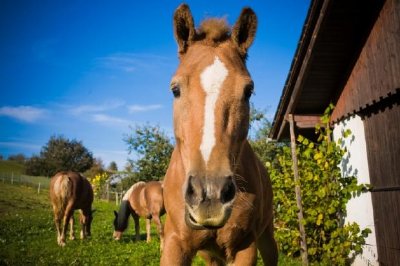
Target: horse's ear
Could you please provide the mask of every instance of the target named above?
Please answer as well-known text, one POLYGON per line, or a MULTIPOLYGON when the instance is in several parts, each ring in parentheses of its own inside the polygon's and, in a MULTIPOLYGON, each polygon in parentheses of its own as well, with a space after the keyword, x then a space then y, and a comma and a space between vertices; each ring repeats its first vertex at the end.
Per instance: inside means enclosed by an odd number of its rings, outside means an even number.
POLYGON ((115 217, 118 217, 118 213, 114 210, 114 213, 115 217))
POLYGON ((174 14, 174 34, 178 44, 178 52, 180 56, 185 53, 190 42, 194 40, 195 34, 195 30, 193 18, 190 10, 188 5, 182 3, 176 10, 174 14))
POLYGON ((247 53, 248 48, 250 47, 255 37, 257 26, 257 18, 255 12, 250 8, 244 8, 241 13, 232 30, 231 38, 238 48, 241 55, 245 58, 247 53))

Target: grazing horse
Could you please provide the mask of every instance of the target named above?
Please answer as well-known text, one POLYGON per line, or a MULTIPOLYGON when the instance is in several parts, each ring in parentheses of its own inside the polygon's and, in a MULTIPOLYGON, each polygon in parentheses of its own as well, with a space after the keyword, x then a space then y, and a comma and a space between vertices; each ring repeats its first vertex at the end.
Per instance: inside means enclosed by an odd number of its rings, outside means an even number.
POLYGON ((53 206, 54 216, 57 232, 57 241, 60 246, 65 246, 65 237, 69 222, 70 224, 70 238, 71 240, 75 239, 73 227, 74 225, 74 210, 80 209, 80 216, 81 230, 80 235, 82 239, 91 235, 92 210, 91 208, 93 200, 93 192, 91 184, 89 183, 87 179, 78 173, 70 171, 64 171, 58 173, 50 179, 50 198, 53 206))
POLYGON ((223 19, 207 19, 196 30, 189 7, 183 3, 176 10, 174 16, 174 32, 178 45, 179 65, 171 82, 171 89, 174 97, 173 112, 174 132, 176 143, 164 181, 164 200, 167 214, 164 235, 164 249, 161 259, 161 265, 189 265, 198 250, 209 265, 231 264, 238 265, 256 265, 258 248, 265 265, 277 265, 277 249, 273 234, 272 186, 266 170, 253 151, 247 140, 249 124, 249 99, 253 92, 253 82, 246 68, 247 51, 253 41, 257 25, 256 14, 249 8, 243 9, 235 25, 231 30, 223 19))
POLYGON ((145 217, 146 219, 147 242, 150 242, 151 238, 150 234, 151 220, 152 218, 157 226, 160 236, 160 242, 163 243, 163 227, 160 218, 165 212, 163 198, 163 193, 162 182, 158 181, 151 181, 146 183, 141 181, 132 185, 130 189, 125 193, 118 213, 114 211, 115 216, 114 223, 114 232, 113 236, 118 241, 122 236, 123 231, 125 231, 128 225, 128 218, 131 213, 135 223, 136 240, 140 240, 140 236, 139 217, 145 217))

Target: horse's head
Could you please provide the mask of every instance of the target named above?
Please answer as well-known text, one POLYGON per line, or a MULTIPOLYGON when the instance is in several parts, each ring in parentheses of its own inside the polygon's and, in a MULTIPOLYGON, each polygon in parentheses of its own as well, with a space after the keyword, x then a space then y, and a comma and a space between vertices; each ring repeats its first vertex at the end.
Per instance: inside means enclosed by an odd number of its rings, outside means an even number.
POLYGON ((186 180, 183 191, 185 200, 186 223, 193 228, 197 229, 222 227, 228 219, 236 196, 235 163, 246 140, 249 126, 249 99, 253 92, 253 82, 246 68, 245 62, 247 51, 254 39, 257 23, 256 14, 249 8, 243 9, 239 18, 231 30, 224 20, 216 19, 205 20, 196 31, 191 13, 188 6, 183 3, 174 13, 174 31, 178 46, 180 63, 171 83, 171 87, 174 97, 174 130, 177 148, 181 154, 186 180))
POLYGON ((114 213, 115 217, 113 223, 114 227, 113 238, 116 240, 120 240, 122 236, 122 233, 124 230, 119 222, 118 218, 118 214, 115 210, 114 213))

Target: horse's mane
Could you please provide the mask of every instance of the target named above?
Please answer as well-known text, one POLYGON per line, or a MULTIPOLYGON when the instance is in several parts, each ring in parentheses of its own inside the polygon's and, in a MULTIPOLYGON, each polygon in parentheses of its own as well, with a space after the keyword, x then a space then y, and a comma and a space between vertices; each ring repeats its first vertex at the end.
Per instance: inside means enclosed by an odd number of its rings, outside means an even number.
POLYGON ((126 191, 123 197, 123 200, 129 200, 129 198, 133 191, 137 189, 138 187, 145 186, 146 184, 145 182, 141 181, 140 181, 136 183, 131 186, 128 190, 129 191, 126 191))
POLYGON ((202 41, 209 45, 218 45, 218 44, 223 42, 229 38, 231 33, 230 28, 225 18, 210 18, 203 21, 196 31, 196 38, 198 41, 202 41))
POLYGON ((130 193, 132 193, 137 189, 141 187, 143 187, 147 184, 145 182, 141 181, 140 181, 136 183, 130 188, 132 188, 132 192, 130 193))

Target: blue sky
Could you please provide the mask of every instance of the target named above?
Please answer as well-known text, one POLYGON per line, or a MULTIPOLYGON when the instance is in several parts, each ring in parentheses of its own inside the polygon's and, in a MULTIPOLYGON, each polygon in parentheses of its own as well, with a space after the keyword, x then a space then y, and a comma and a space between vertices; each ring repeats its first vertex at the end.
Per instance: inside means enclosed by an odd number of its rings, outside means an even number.
MULTIPOLYGON (((173 12, 182 1, 162 1, 157 2, 131 1, 24 0, 1 0, 0 6, 0 153, 5 157, 11 154, 22 153, 28 156, 39 153, 52 135, 59 135, 81 141, 97 158, 101 158, 106 166, 114 160, 121 169, 129 156, 123 137, 136 125, 157 124, 172 137, 172 95, 169 90, 170 79, 178 64, 176 43, 173 37, 172 20, 173 12)), ((232 26, 245 5, 252 7, 257 14, 259 23, 256 38, 250 50, 247 65, 255 84, 256 95, 251 99, 257 108, 265 109, 271 119, 276 109, 301 32, 310 0, 254 1, 187 1, 191 9, 196 25, 204 18, 224 15, 232 26)))

